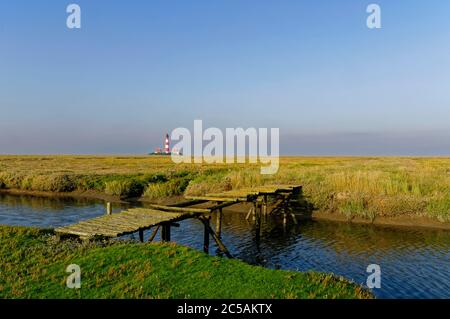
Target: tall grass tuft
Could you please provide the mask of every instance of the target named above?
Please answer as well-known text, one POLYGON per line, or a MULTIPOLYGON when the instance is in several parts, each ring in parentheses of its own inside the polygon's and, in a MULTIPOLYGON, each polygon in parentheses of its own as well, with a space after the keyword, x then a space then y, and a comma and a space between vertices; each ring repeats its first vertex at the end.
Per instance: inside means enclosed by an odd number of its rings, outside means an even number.
POLYGON ((196 196, 204 195, 207 193, 219 192, 224 191, 231 190, 232 186, 230 181, 223 172, 218 173, 211 173, 199 176, 190 181, 185 191, 185 195, 196 196))
POLYGON ((22 180, 26 175, 22 173, 14 172, 8 172, 4 171, 6 172, 0 172, 0 181, 4 186, 4 188, 19 189, 21 189, 21 184, 22 180))
POLYGON ((123 198, 136 197, 141 196, 143 191, 144 187, 140 182, 133 180, 112 180, 114 181, 109 181, 105 183, 105 192, 107 195, 118 196, 123 198))
POLYGON ((53 174, 51 175, 39 175, 32 178, 28 180, 26 179, 23 180, 26 185, 30 185, 29 187, 33 190, 41 191, 54 192, 72 192, 75 188, 75 184, 69 175, 63 174, 53 174))
POLYGON ((190 179, 182 178, 172 179, 166 182, 150 183, 146 188, 144 192, 143 197, 150 200, 179 195, 183 194, 184 191, 188 185, 190 179))
POLYGON ((432 199, 428 204, 426 208, 427 215, 435 218, 442 222, 450 222, 450 196, 448 195, 432 199))

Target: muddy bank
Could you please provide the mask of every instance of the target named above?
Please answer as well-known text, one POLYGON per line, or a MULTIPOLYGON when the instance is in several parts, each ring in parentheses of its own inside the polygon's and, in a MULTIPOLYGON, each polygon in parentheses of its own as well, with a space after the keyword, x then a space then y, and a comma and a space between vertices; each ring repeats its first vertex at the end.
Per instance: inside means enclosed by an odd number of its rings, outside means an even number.
POLYGON ((417 216, 398 216, 392 217, 378 216, 372 221, 358 217, 353 218, 350 220, 345 216, 337 213, 323 212, 314 212, 311 219, 322 220, 327 220, 341 222, 353 223, 366 224, 370 224, 382 226, 390 226, 411 227, 430 228, 439 229, 450 230, 450 223, 446 222, 442 222, 425 217, 417 216))
MULTIPOLYGON (((326 220, 340 222, 364 224, 370 224, 383 226, 415 227, 450 230, 450 222, 442 222, 425 217, 417 216, 396 216, 392 217, 378 216, 372 221, 359 217, 355 217, 349 220, 346 216, 336 213, 318 211, 314 211, 311 216, 298 216, 298 218, 318 220, 326 220)), ((149 200, 145 198, 134 198, 122 199, 117 196, 107 195, 103 193, 95 191, 85 191, 63 192, 59 193, 51 192, 33 191, 14 189, 0 189, 0 193, 15 195, 22 195, 61 198, 67 197, 72 198, 93 199, 102 200, 106 202, 117 203, 126 203, 136 201, 144 203, 151 203, 171 205, 185 200, 183 196, 173 196, 156 200, 149 200)), ((250 206, 244 203, 223 209, 226 211, 238 213, 247 213, 250 206)))
MULTIPOLYGON (((450 223, 446 222, 442 222, 425 217, 415 216, 404 216, 388 217, 380 216, 376 217, 374 221, 369 220, 358 217, 353 218, 349 220, 346 216, 335 213, 315 211, 310 215, 297 215, 297 219, 301 219, 306 220, 310 219, 315 220, 325 220, 346 223, 367 224, 371 224, 379 226, 413 227, 436 229, 450 230, 450 223)), ((251 205, 244 204, 224 209, 224 211, 228 211, 238 213, 247 213, 251 205)))

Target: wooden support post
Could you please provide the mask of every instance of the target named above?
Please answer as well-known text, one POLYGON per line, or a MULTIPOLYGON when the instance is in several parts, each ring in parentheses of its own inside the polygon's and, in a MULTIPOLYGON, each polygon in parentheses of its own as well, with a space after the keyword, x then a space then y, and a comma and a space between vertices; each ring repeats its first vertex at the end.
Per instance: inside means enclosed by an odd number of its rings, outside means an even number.
POLYGON ((275 205, 274 207, 269 214, 272 214, 273 215, 279 212, 282 208, 282 202, 280 199, 275 205))
POLYGON ((149 240, 147 241, 151 242, 153 241, 157 234, 157 233, 161 226, 159 224, 154 230, 150 237, 149 236, 149 240))
POLYGON ((246 215, 246 220, 249 220, 251 215, 253 212, 253 205, 249 210, 247 216, 246 215))
POLYGON ((263 217, 263 210, 262 203, 260 207, 259 222, 260 234, 262 234, 263 217))
POLYGON ((210 230, 211 236, 212 236, 220 250, 221 251, 229 258, 233 258, 233 257, 221 240, 212 230, 211 228, 210 230))
POLYGON ((292 209, 290 207, 289 209, 290 215, 293 220, 294 224, 296 225, 298 224, 297 219, 292 209))
POLYGON ((171 239, 170 228, 170 224, 163 224, 162 227, 161 238, 163 242, 169 242, 171 239))
POLYGON ((283 207, 283 226, 285 227, 287 223, 287 216, 290 212, 290 208, 289 205, 291 197, 290 195, 289 195, 284 198, 283 207))
POLYGON ((256 222, 255 225, 255 241, 258 248, 259 251, 260 240, 261 234, 261 226, 259 222, 256 222))
POLYGON ((169 224, 165 227, 167 228, 166 231, 166 241, 169 242, 171 241, 171 225, 169 224))
POLYGON ((210 220, 209 218, 205 218, 203 219, 204 229, 204 241, 203 248, 204 252, 208 254, 209 252, 209 236, 210 220))
POLYGON ((221 238, 221 234, 222 224, 223 213, 222 208, 220 208, 217 213, 216 220, 216 233, 219 238, 221 238))
POLYGON ((268 199, 267 195, 264 195, 263 198, 263 214, 266 215, 267 215, 267 207, 268 199))
POLYGON ((141 228, 139 231, 139 236, 140 242, 144 242, 144 232, 141 228))
POLYGON ((256 203, 256 205, 255 212, 256 210, 255 219, 255 225, 256 243, 259 248, 259 246, 261 233, 262 209, 262 203, 256 203))
POLYGON ((107 202, 106 205, 106 214, 108 215, 112 215, 112 204, 109 202, 107 202))
POLYGON ((233 258, 233 257, 221 240, 213 230, 210 226, 209 221, 210 220, 204 217, 199 217, 199 220, 204 224, 205 230, 207 230, 212 237, 215 241, 220 251, 221 251, 229 258, 233 258))

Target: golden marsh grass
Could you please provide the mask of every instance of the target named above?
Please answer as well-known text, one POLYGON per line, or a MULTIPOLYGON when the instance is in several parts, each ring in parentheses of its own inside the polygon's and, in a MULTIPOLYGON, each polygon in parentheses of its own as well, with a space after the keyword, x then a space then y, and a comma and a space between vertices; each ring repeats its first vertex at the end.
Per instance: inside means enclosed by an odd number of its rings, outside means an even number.
POLYGON ((158 156, 0 156, 0 188, 34 191, 63 192, 92 190, 121 197, 141 197, 152 199, 181 194, 200 195, 209 192, 234 189, 244 187, 278 183, 282 184, 291 183, 304 185, 304 195, 318 210, 343 214, 350 218, 355 216, 372 219, 378 216, 425 216, 444 222, 450 221, 450 158, 380 157, 281 157, 279 172, 274 175, 260 175, 260 164, 173 164, 170 157, 158 156))

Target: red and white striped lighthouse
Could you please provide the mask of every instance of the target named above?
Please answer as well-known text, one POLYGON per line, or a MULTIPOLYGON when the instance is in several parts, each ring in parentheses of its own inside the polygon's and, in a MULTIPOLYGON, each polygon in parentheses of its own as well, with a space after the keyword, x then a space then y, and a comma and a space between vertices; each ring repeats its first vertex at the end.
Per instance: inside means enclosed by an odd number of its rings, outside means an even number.
POLYGON ((164 151, 167 154, 171 153, 170 152, 169 140, 169 136, 170 135, 166 134, 165 142, 164 151))

